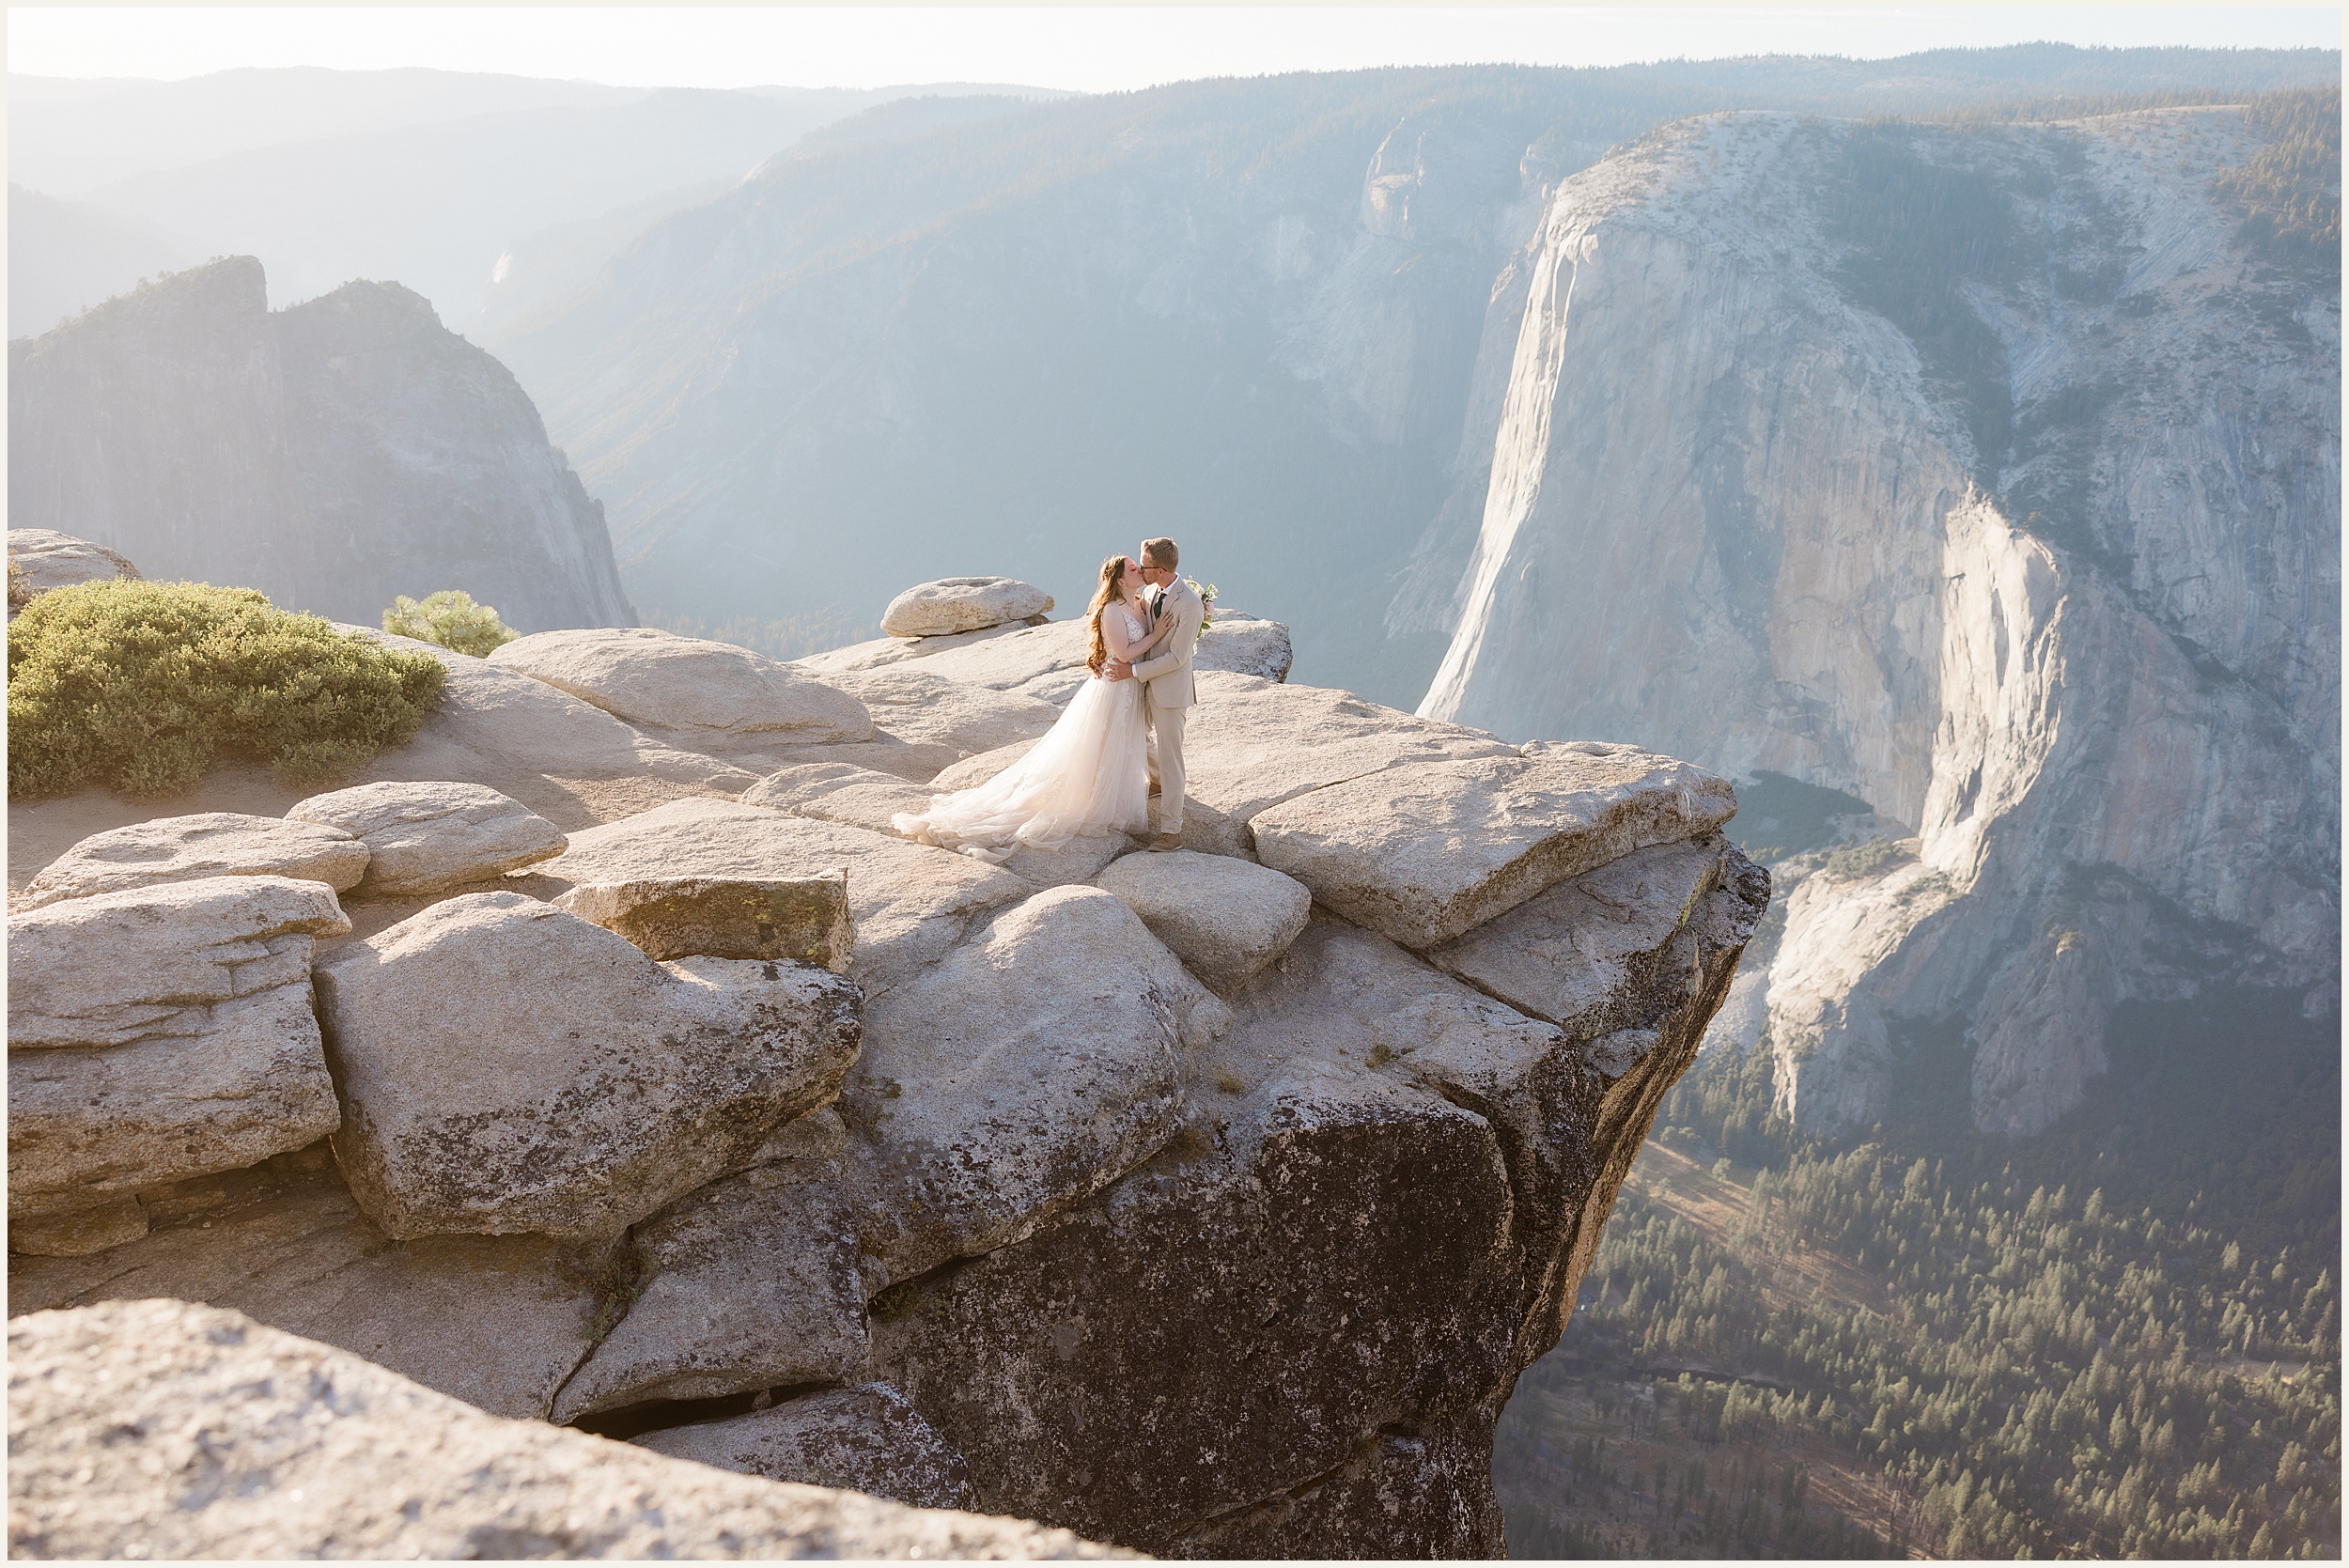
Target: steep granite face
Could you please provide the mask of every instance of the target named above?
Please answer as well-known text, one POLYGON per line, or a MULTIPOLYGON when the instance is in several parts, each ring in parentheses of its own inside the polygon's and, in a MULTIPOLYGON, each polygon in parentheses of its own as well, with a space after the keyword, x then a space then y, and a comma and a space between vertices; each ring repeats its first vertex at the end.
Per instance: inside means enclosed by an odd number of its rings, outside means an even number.
POLYGON ((1454 643, 1421 711, 1516 737, 1574 732, 1653 745, 1735 773, 1779 772, 1858 796, 1909 843, 1820 872, 1796 889, 1751 1032, 1766 1019, 1787 1110, 1811 1126, 1858 1130, 1885 1116, 1904 1041, 1917 1026, 1964 1024, 1977 1125, 2007 1132, 2046 1126, 2104 1067, 2104 1019, 2119 1000, 2182 995, 2209 981, 2304 988, 2312 1012, 2339 1006, 2339 278, 2249 241, 2214 176, 2246 167, 2271 135, 2243 110, 2208 108, 1965 131, 1728 115, 1674 127, 1565 182, 1520 265, 1527 280, 1475 531, 1463 495, 1430 532, 1393 614, 1454 627, 1454 643))
MULTIPOLYGON (((2033 95, 2312 80, 2330 56, 2085 52, 2048 47, 1880 61, 1688 61, 1590 71, 1467 66, 1198 82, 1037 106, 979 122, 849 142, 819 134, 709 201, 650 222, 590 277, 576 259, 596 247, 564 235, 565 266, 502 285, 481 339, 516 370, 610 512, 628 586, 648 615, 722 619, 846 610, 863 622, 912 574, 1007 570, 1074 604, 1090 589, 1080 574, 1123 534, 1179 538, 1186 568, 1296 626, 1301 675, 1405 706, 1423 694, 1451 627, 1443 614, 1377 615, 1427 520, 1441 508, 1473 534, 1532 258, 1519 257, 1557 182, 1654 127, 1686 115, 1745 106, 1844 114, 1931 111, 2033 95), (1446 504, 1467 483, 1474 507, 1446 504)), ((1449 602, 1457 561, 1434 594, 1449 602)))
POLYGON ((548 440, 532 402, 497 361, 442 328, 427 302, 397 285, 359 282, 282 312, 269 312, 259 263, 233 257, 163 279, 36 338, 10 343, 9 502, 15 524, 62 531, 126 552, 152 576, 254 585, 281 606, 373 624, 395 596, 462 587, 521 630, 632 624, 600 509, 548 440))

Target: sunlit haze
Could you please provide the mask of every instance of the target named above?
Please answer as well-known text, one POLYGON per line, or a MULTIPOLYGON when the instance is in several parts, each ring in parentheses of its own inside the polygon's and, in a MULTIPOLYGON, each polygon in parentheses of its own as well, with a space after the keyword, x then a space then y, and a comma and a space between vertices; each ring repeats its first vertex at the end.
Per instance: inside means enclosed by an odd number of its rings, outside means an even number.
POLYGON ((1075 7, 1019 8, 11 8, 8 21, 8 69, 17 74, 178 79, 239 67, 413 67, 592 80, 618 85, 724 87, 776 84, 863 87, 919 81, 1009 81, 1075 90, 1108 92, 1197 77, 1381 66, 1503 61, 1551 66, 1602 66, 1664 58, 1814 53, 1877 58, 1940 47, 1983 47, 2040 40, 2098 46, 2338 47, 2339 9, 2191 8, 1268 8, 1075 7))

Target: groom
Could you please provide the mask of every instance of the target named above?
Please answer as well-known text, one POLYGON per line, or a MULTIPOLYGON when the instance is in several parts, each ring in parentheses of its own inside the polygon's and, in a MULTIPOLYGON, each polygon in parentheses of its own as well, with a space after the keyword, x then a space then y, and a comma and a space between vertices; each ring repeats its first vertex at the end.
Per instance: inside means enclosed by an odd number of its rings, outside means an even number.
POLYGON ((1176 616, 1175 626, 1153 657, 1134 665, 1114 660, 1105 673, 1112 679, 1137 678, 1144 682, 1143 710, 1149 732, 1147 754, 1149 774, 1160 798, 1159 833, 1144 847, 1163 852, 1180 848, 1186 782, 1183 751, 1184 727, 1189 708, 1196 703, 1191 662, 1206 610, 1201 598, 1177 575, 1178 550, 1172 538, 1146 539, 1142 545, 1141 572, 1148 587, 1143 598, 1154 630, 1166 614, 1176 616))

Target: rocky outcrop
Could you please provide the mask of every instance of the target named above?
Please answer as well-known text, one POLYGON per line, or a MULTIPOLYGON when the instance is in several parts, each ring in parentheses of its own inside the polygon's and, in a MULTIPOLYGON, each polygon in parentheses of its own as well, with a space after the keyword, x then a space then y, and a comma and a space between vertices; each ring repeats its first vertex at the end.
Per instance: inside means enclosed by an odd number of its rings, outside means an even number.
POLYGON ((849 965, 855 936, 844 876, 836 873, 788 879, 671 877, 613 882, 577 882, 553 901, 555 907, 616 933, 658 961, 702 955, 731 959, 790 959, 843 973, 849 965))
MULTIPOLYGON (((1112 833, 995 866, 892 835, 890 818, 928 786, 867 764, 898 737, 808 742, 759 781, 512 670, 450 654, 454 707, 381 767, 567 802, 564 852, 510 872, 501 891, 387 893, 353 903, 360 930, 301 960, 323 1024, 322 1111, 241 1169, 128 1173, 11 1260, 11 1303, 26 1311, 163 1296, 208 1302, 321 1340, 492 1412, 575 1424, 723 1467, 1029 1515, 1123 1544, 1185 1556, 1498 1551, 1488 1462, 1492 1424, 1518 1371, 1555 1343, 1610 1204, 1664 1091, 1689 1061, 1766 899, 1766 882, 1717 831, 1732 801, 1717 776, 1623 746, 1529 744, 1248 674, 1202 672, 1185 851, 1156 856, 1112 833), (1413 829, 1446 838, 1448 869, 1409 848, 1413 829), (741 799, 665 798, 654 788, 739 791, 741 799)), ((1049 622, 869 667, 900 684, 882 711, 907 733, 946 734, 1010 698, 942 673, 962 658, 1011 689, 1072 679, 1066 626, 1049 622)), ((58 901, 30 922, 217 887, 328 888, 251 876, 58 901)), ((113 938, 73 949, 77 987, 109 974, 113 938)), ((996 767, 1020 741, 956 765, 996 767)))
MULTIPOLYGON (((629 1270, 611 1248, 533 1235, 389 1237, 361 1212, 324 1141, 247 1169, 145 1188, 127 1201, 137 1228, 92 1255, 11 1259, 10 1304, 17 1312, 98 1302, 171 1296, 233 1309, 288 1332, 324 1342, 497 1416, 543 1419, 592 1340, 608 1328, 629 1270)), ((20 1226, 10 1225, 10 1250, 24 1252, 20 1226)))
POLYGON ((15 522, 72 535, 130 556, 149 575, 258 587, 281 607, 373 624, 395 595, 461 587, 525 632, 569 626, 633 625, 600 511, 547 436, 531 400, 494 359, 442 327, 428 302, 395 284, 358 282, 279 312, 268 310, 260 263, 244 256, 165 277, 45 334, 10 343, 9 511, 15 522))
POLYGON ((902 1392, 883 1383, 789 1402, 783 1407, 724 1421, 671 1429, 635 1439, 655 1452, 770 1479, 852 1489, 924 1508, 967 1508, 973 1498, 966 1462, 920 1415, 902 1392))
POLYGON ((660 965, 619 936, 516 893, 458 896, 334 955, 318 967, 319 1009, 344 1108, 335 1154, 367 1216, 392 1236, 470 1234, 607 1238, 726 1170, 747 1164, 776 1126, 832 1096, 859 1045, 858 999, 853 986, 817 967, 708 957, 660 965))
POLYGON ((336 892, 350 891, 364 880, 371 862, 371 847, 341 824, 313 819, 291 820, 233 813, 205 813, 142 822, 85 838, 29 882, 19 904, 26 908, 106 893, 217 877, 267 876, 322 882, 336 892))
POLYGON ((140 578, 138 570, 120 553, 54 530, 29 528, 8 531, 8 582, 7 610, 10 618, 34 598, 52 589, 84 582, 140 578))
POLYGON ((288 809, 285 825, 314 822, 353 835, 369 854, 355 890, 362 896, 399 896, 443 893, 505 874, 560 853, 568 841, 554 826, 505 794, 483 785, 442 781, 411 784, 380 782, 312 797, 288 809))
MULTIPOLYGON (((210 878, 84 897, 10 918, 8 932, 9 1216, 37 1220, 110 1205, 116 1212, 103 1234, 121 1240, 145 1229, 120 1203, 137 1189, 209 1172, 235 1170, 311 1142, 334 1127, 339 1115, 310 1001, 310 964, 315 939, 350 928, 326 884, 251 875, 210 878)), ((42 1250, 80 1251, 96 1234, 52 1235, 42 1250)))
POLYGON ((564 887, 680 876, 782 879, 845 872, 857 946, 848 973, 873 997, 941 956, 966 936, 974 918, 1026 896, 1033 889, 1025 881, 965 857, 868 831, 757 807, 713 800, 684 800, 574 835, 568 852, 541 869, 551 882, 564 887))
POLYGON ((918 638, 971 632, 1012 622, 1040 618, 1055 605, 1053 598, 1032 584, 1003 577, 947 578, 904 590, 891 600, 881 618, 881 629, 893 638, 918 638))
POLYGON ((809 1174, 830 1171, 848 1135, 838 1114, 825 1110, 802 1120, 817 1125, 774 1159, 690 1193, 637 1229, 630 1241, 646 1277, 625 1317, 585 1358, 561 1392, 552 1413, 558 1421, 653 1402, 724 1398, 750 1389, 820 1388, 863 1379, 870 1358, 864 1309, 868 1292, 853 1214, 809 1174))
POLYGON ((672 733, 691 748, 870 739, 873 721, 860 701, 789 666, 732 644, 691 638, 650 628, 548 631, 508 642, 488 655, 491 665, 534 676, 644 730, 672 733))
MULTIPOLYGON (((1085 621, 1079 618, 1038 625, 1006 625, 969 633, 905 639, 883 638, 800 660, 800 666, 828 681, 865 672, 899 672, 900 667, 919 660, 918 671, 955 684, 1060 706, 1090 675, 1085 665, 1089 636, 1085 621)), ((1218 609, 1195 646, 1194 670, 1241 674, 1277 682, 1286 679, 1292 659, 1287 628, 1237 612, 1218 609)))
POLYGON ((879 726, 922 753, 932 773, 962 758, 1019 741, 1041 737, 1059 717, 1060 706, 1041 699, 957 682, 916 668, 890 665, 824 675, 824 682, 861 700, 879 726))
POLYGON ((1182 851, 1123 857, 1101 873, 1097 883, 1132 908, 1148 929, 1182 959, 1186 967, 1221 993, 1239 986, 1282 956, 1307 924, 1314 896, 1304 884, 1273 869, 1231 857, 1182 851))
POLYGON ((1416 949, 1438 946, 1494 919, 1570 877, 1656 844, 1684 840, 1719 828, 1736 809, 1728 783, 1691 766, 1627 748, 1601 745, 1585 753, 1470 759, 1406 770, 1380 770, 1277 804, 1250 819, 1258 857, 1305 882, 1330 909, 1416 949))
POLYGON ((754 782, 755 775, 707 753, 687 749, 677 737, 643 731, 539 679, 421 641, 345 626, 396 646, 434 655, 448 672, 442 699, 412 741, 374 759, 362 770, 375 782, 432 783, 454 780, 482 784, 515 798, 568 832, 680 797, 737 793, 754 782))
POLYGON ((262 1326, 236 1312, 159 1299, 27 1315, 9 1322, 10 1555, 17 1558, 234 1557, 508 1558, 1023 1558, 1110 1556, 1063 1530, 901 1505, 850 1493, 770 1483, 548 1426, 490 1417, 355 1357, 262 1326))
POLYGON ((2338 1006, 2340 442, 2338 283, 2254 252, 2212 179, 2260 155, 2261 134, 2241 111, 2216 107, 1954 132, 1741 114, 1677 125, 1564 182, 1523 261, 1525 302, 1499 298, 1486 373, 1506 369, 1471 494, 1481 529, 1431 534, 1399 607, 1442 605, 1454 642, 1422 711, 1517 737, 1582 732, 1659 748, 1735 775, 1770 770, 1859 797, 1888 840, 1915 843, 1803 883, 1744 1016, 1778 1054, 1782 1108, 1811 1126, 1859 1131, 1887 1114, 1895 1068, 1921 1025, 1960 1025, 1980 1127, 2015 1133, 2047 1126, 2106 1065, 2102 1038, 2113 1004, 2220 983, 2298 989, 2315 1013, 2338 1006))

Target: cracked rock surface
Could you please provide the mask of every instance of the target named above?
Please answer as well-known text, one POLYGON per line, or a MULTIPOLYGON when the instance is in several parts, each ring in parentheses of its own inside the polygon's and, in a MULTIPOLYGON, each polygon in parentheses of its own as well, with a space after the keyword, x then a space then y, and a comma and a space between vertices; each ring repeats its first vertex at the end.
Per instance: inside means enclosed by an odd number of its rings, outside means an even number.
MULTIPOLYGON (((806 1481, 1033 1519, 1077 1533, 859 1536, 858 1550, 1074 1550, 1080 1537, 1174 1556, 1476 1556, 1505 1549, 1488 1475, 1493 1424, 1520 1370, 1556 1343, 1609 1210, 1665 1091, 1692 1059, 1768 898, 1767 879, 1719 834, 1735 802, 1722 780, 1672 759, 1599 742, 1525 744, 1278 679, 1285 659, 1199 675, 1184 850, 1143 855, 1122 834, 990 864, 894 836, 892 816, 1004 765, 1078 679, 1081 627, 1052 621, 842 649, 803 665, 871 695, 878 730, 755 753, 735 737, 644 730, 492 660, 452 681, 454 709, 376 770, 474 784, 552 812, 568 845, 497 886, 366 901, 349 936, 325 885, 241 877, 137 892, 149 902, 227 886, 288 903, 228 957, 180 935, 156 949, 170 1000, 86 943, 10 996, 30 1024, 14 1061, 184 1047, 254 986, 324 1022, 320 1114, 227 1168, 59 1176, 17 1230, 10 1285, 18 1308, 117 1311, 123 1299, 174 1297, 235 1309, 493 1413, 605 1434, 718 1486, 806 1481), (829 967, 736 955, 771 941, 829 967)), ((504 1458, 506 1534, 462 1535, 466 1549, 698 1550, 736 1496, 701 1490, 654 1522, 625 1498, 563 1490, 564 1526, 543 1523, 544 1475, 504 1458)), ((30 1436, 39 1539, 97 1549, 115 1543, 38 1480, 79 1457, 70 1421, 30 1436)), ((494 1487, 424 1465, 412 1495, 475 1530, 494 1487)), ((456 1548, 357 1499, 353 1539, 386 1551, 456 1548)), ((34 910, 23 925, 124 919, 110 893, 34 910)), ((445 1405, 400 1407, 462 1454, 474 1440, 445 1405)), ((228 1401, 223 1432, 251 1443, 268 1406, 228 1401)), ((217 1521, 211 1505, 163 1537, 191 1549, 217 1521)), ((154 1493, 107 1468, 135 1517, 154 1493)))
POLYGON ((265 1327, 237 1312, 165 1299, 27 1314, 9 1322, 10 1556, 39 1558, 329 1557, 394 1558, 1030 1558, 1111 1555, 1066 1531, 960 1513, 917 1509, 849 1492, 770 1482, 537 1423, 493 1418, 345 1352, 265 1327))

